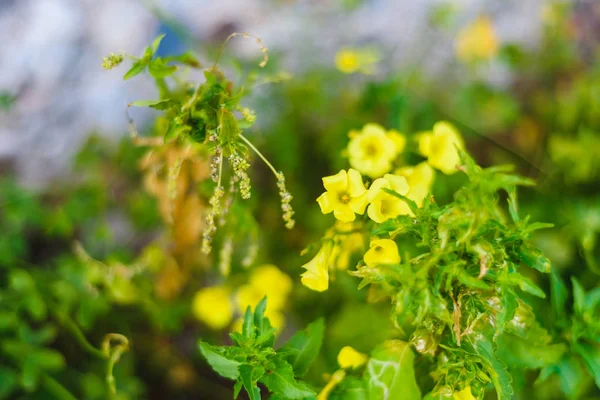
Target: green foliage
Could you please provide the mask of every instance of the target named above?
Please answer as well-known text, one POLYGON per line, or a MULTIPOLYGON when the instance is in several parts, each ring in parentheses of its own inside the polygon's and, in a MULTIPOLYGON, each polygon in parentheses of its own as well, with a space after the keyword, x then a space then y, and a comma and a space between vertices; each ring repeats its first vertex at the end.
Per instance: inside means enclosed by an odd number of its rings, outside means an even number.
POLYGON ((297 332, 287 343, 277 350, 273 348, 276 330, 272 327, 268 318, 264 316, 268 299, 264 298, 256 307, 253 313, 249 306, 245 313, 241 332, 232 332, 230 336, 236 346, 213 346, 199 340, 200 351, 208 363, 216 372, 222 376, 236 381, 234 399, 243 386, 250 399, 260 399, 261 395, 258 383, 263 384, 276 398, 291 399, 299 399, 312 398, 316 395, 312 388, 305 383, 296 379, 303 375, 319 352, 323 338, 324 324, 322 320, 318 320, 309 325, 305 330, 297 332))

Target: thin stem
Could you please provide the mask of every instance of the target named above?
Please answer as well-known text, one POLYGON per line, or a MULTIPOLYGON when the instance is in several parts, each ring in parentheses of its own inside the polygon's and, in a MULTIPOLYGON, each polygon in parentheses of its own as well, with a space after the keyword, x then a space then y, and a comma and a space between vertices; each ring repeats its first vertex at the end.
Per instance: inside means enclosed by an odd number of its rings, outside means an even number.
POLYGON ((241 139, 259 156, 272 171, 274 174, 278 179, 280 174, 273 166, 262 154, 250 141, 241 134, 238 134, 241 139))
POLYGON ((219 168, 218 185, 218 187, 221 187, 222 179, 223 162, 224 154, 223 156, 223 151, 221 151, 220 161, 219 168))
POLYGON ((42 386, 49 392, 52 394, 52 397, 61 400, 77 400, 77 398, 73 395, 61 384, 53 378, 46 374, 42 374, 41 379, 42 386))
POLYGON ((78 326, 67 315, 61 314, 54 312, 55 317, 74 337, 84 350, 100 359, 106 360, 107 358, 103 352, 91 344, 87 339, 84 334, 78 326))

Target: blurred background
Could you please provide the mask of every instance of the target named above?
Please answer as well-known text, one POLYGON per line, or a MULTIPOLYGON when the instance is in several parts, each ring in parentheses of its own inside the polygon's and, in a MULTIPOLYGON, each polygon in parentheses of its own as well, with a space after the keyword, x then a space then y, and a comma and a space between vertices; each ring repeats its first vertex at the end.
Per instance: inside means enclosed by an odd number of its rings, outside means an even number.
MULTIPOLYGON (((320 315, 326 318, 325 348, 306 378, 316 387, 323 387, 325 373, 334 371, 337 351, 347 344, 365 352, 393 334, 386 306, 367 305, 365 292, 356 290, 357 280, 343 270, 361 258, 360 251, 335 273, 326 297, 299 285, 300 266, 311 258, 299 254, 334 222, 322 216, 314 199, 322 192, 321 178, 349 165, 344 153, 350 132, 372 121, 405 134, 408 140, 443 119, 453 122, 463 134, 467 147, 481 165, 513 163, 521 174, 534 178, 539 186, 520 192, 521 212, 535 220, 556 224, 533 238, 565 281, 576 276, 589 291, 599 286, 600 184, 600 2, 593 0, 404 0, 0 0, 0 325, 0 398, 53 399, 43 381, 49 375, 80 399, 106 399, 102 363, 87 356, 74 343, 73 329, 97 346, 107 332, 121 332, 134 343, 115 368, 119 399, 231 399, 231 382, 218 377, 200 358, 195 345, 198 338, 214 343, 228 343, 227 331, 237 322, 249 280, 274 279, 283 299, 271 319, 279 319, 282 340, 320 315), (257 123, 247 133, 277 168, 285 172, 296 212, 297 228, 284 232, 277 189, 268 169, 258 162, 250 169, 254 193, 248 209, 237 214, 245 239, 236 239, 229 278, 219 275, 220 250, 228 237, 218 237, 211 257, 199 255, 203 216, 210 193, 200 182, 208 176, 208 165, 191 157, 179 184, 194 189, 177 205, 174 222, 165 215, 169 200, 163 170, 152 169, 181 149, 152 154, 129 140, 127 106, 133 100, 157 98, 153 79, 143 74, 123 81, 128 65, 105 71, 101 59, 114 51, 139 56, 158 34, 166 34, 158 53, 164 56, 192 50, 203 65, 211 65, 223 41, 233 32, 248 32, 261 38, 269 50, 269 64, 257 72, 262 53, 252 41, 233 40, 219 63, 234 83, 242 82, 256 72, 259 81, 242 103, 256 111, 257 123), (226 285, 231 318, 216 322, 193 305, 199 292, 226 285)), ((580 357, 570 352, 543 386, 534 384, 535 376, 515 383, 522 399, 600 398, 600 394, 580 357)), ((160 131, 155 112, 132 108, 129 112, 142 135, 151 136, 160 131)), ((562 328, 554 326, 548 302, 532 300, 541 323, 557 338, 565 337, 562 328)), ((464 177, 453 176, 435 183, 436 200, 449 202, 464 177)), ((539 286, 550 292, 549 279, 531 276, 539 286)), ((189 80, 203 80, 201 71, 189 71, 189 80)))

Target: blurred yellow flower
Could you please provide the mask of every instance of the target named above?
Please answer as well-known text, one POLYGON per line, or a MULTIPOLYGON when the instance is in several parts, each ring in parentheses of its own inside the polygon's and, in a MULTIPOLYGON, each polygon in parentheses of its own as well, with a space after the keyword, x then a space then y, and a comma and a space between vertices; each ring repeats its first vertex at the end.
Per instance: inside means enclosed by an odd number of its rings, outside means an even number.
POLYGON ((464 62, 469 62, 486 60, 496 55, 499 48, 499 44, 497 36, 490 18, 486 16, 480 16, 472 23, 461 30, 457 36, 455 44, 455 50, 458 58, 464 62))
POLYGON ((340 351, 337 357, 337 360, 340 367, 345 369, 352 368, 357 368, 365 364, 368 359, 368 356, 355 350, 355 349, 349 346, 344 346, 340 351))
POLYGON ((422 206, 423 201, 427 195, 431 192, 431 188, 434 182, 435 172, 427 162, 423 162, 415 166, 407 166, 399 168, 395 171, 395 175, 401 176, 405 177, 410 188, 407 197, 416 202, 419 207, 422 206))
POLYGON ((301 268, 308 270, 301 275, 301 280, 302 284, 311 289, 320 292, 328 289, 329 279, 329 273, 328 266, 332 250, 332 247, 330 243, 326 243, 321 248, 315 257, 301 268))
POLYGON ((317 400, 327 400, 329 395, 336 386, 345 378, 346 374, 345 370, 338 370, 331 376, 327 384, 321 391, 317 396, 317 400))
POLYGON ((363 237, 360 232, 348 233, 343 232, 350 232, 355 228, 354 224, 337 221, 335 227, 331 229, 328 235, 332 237, 335 233, 339 233, 334 237, 334 245, 332 249, 329 261, 329 265, 339 270, 345 270, 349 268, 350 260, 353 253, 363 250, 364 244, 363 237))
POLYGON ((458 130, 451 124, 445 121, 435 123, 431 132, 425 132, 418 135, 419 143, 419 152, 424 156, 428 158, 428 163, 433 167, 448 175, 455 173, 460 162, 460 158, 457 149, 464 149, 464 142, 458 130))
POLYGON ((398 264, 401 260, 396 243, 390 239, 376 239, 371 241, 370 248, 364 256, 364 261, 367 266, 372 267, 383 264, 398 264))
POLYGON ((276 310, 282 309, 285 305, 286 300, 292 289, 292 281, 290 277, 275 266, 270 264, 267 264, 254 269, 248 282, 262 294, 261 298, 267 295, 269 308, 276 310))
POLYGON ((235 304, 237 309, 239 313, 243 314, 249 305, 252 309, 261 301, 264 296, 264 294, 259 290, 252 285, 248 284, 244 284, 237 289, 235 295, 235 304))
POLYGON ((211 328, 216 330, 225 328, 231 321, 233 317, 233 309, 229 297, 229 290, 221 286, 205 287, 198 291, 193 298, 192 307, 192 312, 195 317, 211 328))
POLYGON ((349 169, 348 172, 341 170, 338 174, 322 178, 326 192, 321 195, 317 200, 322 212, 326 214, 333 212, 336 219, 345 222, 352 222, 355 218, 355 213, 363 215, 367 204, 367 192, 359 172, 353 169, 349 169))
POLYGON ((476 400, 471 391, 470 385, 459 392, 455 392, 453 395, 453 400, 476 400))
POLYGON ((408 215, 412 214, 407 204, 400 199, 384 191, 383 189, 389 189, 406 196, 409 191, 409 186, 405 177, 387 174, 382 178, 376 179, 372 184, 368 191, 367 197, 370 204, 367 211, 369 217, 376 222, 381 223, 391 218, 395 218, 399 215, 408 215))
POLYGON ((335 56, 335 64, 338 70, 344 73, 349 74, 360 72, 366 74, 372 74, 374 71, 375 64, 380 60, 380 54, 376 49, 370 48, 357 48, 345 47, 338 51, 335 56))
POLYGON ((377 124, 370 123, 365 125, 360 132, 354 131, 350 132, 351 139, 348 146, 348 153, 350 165, 361 173, 373 178, 377 178, 390 171, 392 165, 392 161, 396 158, 398 154, 404 150, 405 140, 401 134, 395 131, 389 131, 392 133, 387 133, 383 127, 377 124))

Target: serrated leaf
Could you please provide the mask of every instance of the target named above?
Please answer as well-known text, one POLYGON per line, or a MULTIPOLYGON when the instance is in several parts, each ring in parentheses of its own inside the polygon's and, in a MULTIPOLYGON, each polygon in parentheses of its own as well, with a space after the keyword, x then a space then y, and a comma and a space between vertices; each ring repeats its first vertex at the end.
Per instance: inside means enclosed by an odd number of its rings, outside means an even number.
POLYGON ((521 290, 528 293, 541 298, 545 298, 546 296, 543 290, 539 287, 530 279, 516 272, 510 273, 510 277, 509 281, 512 283, 516 283, 519 286, 521 290))
POLYGON ((246 309, 242 325, 242 335, 247 338, 254 338, 255 336, 255 329, 254 325, 253 314, 249 305, 246 309))
POLYGON ((372 351, 371 356, 367 364, 365 372, 365 379, 367 382, 367 387, 368 399, 373 400, 421 400, 421 393, 415 379, 414 360, 414 354, 408 342, 397 340, 389 340, 378 346, 372 351))
POLYGON ((505 366, 496 356, 491 343, 483 337, 476 340, 473 346, 475 351, 481 357, 485 369, 492 381, 496 390, 498 400, 511 400, 513 393, 513 389, 511 383, 512 379, 505 366))
POLYGON ((285 359, 292 365, 296 376, 303 376, 319 352, 322 344, 325 326, 323 318, 321 318, 308 325, 304 330, 296 332, 280 350, 286 353, 285 359))
POLYGON ((238 122, 233 113, 225 109, 221 109, 220 123, 221 135, 228 141, 232 142, 237 141, 238 135, 241 131, 238 125, 238 122))
POLYGON ((305 397, 314 396, 316 393, 309 387, 305 383, 296 381, 292 366, 286 361, 282 359, 276 359, 273 366, 274 367, 259 380, 272 392, 283 396, 288 399, 304 399, 305 397))
POLYGON ((239 369, 240 363, 237 361, 228 359, 224 355, 217 351, 217 348, 205 342, 199 341, 198 345, 201 352, 211 367, 221 376, 231 379, 237 379, 239 375, 239 369))
MULTIPOLYGON (((267 298, 263 297, 259 303, 256 306, 254 310, 254 325, 257 327, 258 335, 262 335, 266 327, 265 324, 265 319, 268 324, 269 320, 263 316, 266 310, 267 304, 267 298)), ((270 328, 270 322, 269 325, 270 328)))
POLYGON ((261 366, 254 366, 246 364, 242 364, 239 368, 240 376, 241 381, 250 399, 251 400, 261 400, 260 391, 257 385, 257 381, 264 375, 265 369, 261 366))
POLYGON ((139 74, 144 71, 148 64, 142 60, 137 60, 139 61, 134 62, 132 66, 125 74, 123 78, 125 80, 127 80, 139 74))

